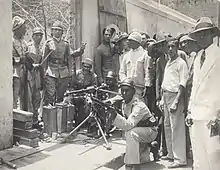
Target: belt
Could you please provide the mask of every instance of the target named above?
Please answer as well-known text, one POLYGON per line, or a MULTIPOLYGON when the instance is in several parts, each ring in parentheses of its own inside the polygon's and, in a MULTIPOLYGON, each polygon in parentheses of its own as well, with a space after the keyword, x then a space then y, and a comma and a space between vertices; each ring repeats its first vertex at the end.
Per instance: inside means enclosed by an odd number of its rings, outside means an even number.
POLYGON ((50 63, 57 64, 64 64, 64 61, 60 59, 57 59, 53 58, 49 60, 50 63))

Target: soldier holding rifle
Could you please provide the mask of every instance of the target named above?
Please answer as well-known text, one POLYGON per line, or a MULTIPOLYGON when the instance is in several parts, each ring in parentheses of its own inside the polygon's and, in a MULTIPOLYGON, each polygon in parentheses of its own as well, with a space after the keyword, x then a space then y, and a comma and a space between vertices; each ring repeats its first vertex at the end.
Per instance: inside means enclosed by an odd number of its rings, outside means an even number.
POLYGON ((63 26, 60 21, 56 21, 53 25, 51 29, 52 29, 52 38, 46 41, 45 46, 43 51, 44 53, 44 59, 46 60, 45 65, 46 74, 45 81, 45 93, 44 104, 47 105, 52 105, 56 102, 60 102, 63 101, 63 96, 68 87, 69 79, 71 71, 70 72, 71 66, 71 56, 75 56, 74 57, 82 55, 84 51, 85 47, 84 44, 82 47, 75 51, 71 54, 70 51, 69 43, 62 39, 62 37, 64 30, 63 26))

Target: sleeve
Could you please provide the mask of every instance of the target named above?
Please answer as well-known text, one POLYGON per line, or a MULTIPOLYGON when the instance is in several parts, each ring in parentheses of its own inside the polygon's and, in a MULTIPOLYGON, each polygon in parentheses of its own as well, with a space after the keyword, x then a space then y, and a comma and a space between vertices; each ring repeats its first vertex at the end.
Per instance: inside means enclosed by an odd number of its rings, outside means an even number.
POLYGON ((69 72, 69 77, 71 75, 72 63, 72 61, 70 55, 70 47, 68 42, 66 42, 65 56, 64 56, 67 63, 68 70, 69 72))
POLYGON ((104 81, 103 80, 101 68, 102 62, 102 58, 100 50, 97 49, 95 53, 94 62, 94 70, 97 76, 98 81, 100 84, 104 81))
POLYGON ((187 80, 188 76, 188 69, 187 65, 184 61, 182 62, 181 63, 179 68, 180 78, 180 85, 184 87, 186 87, 187 80))
POLYGON ((160 59, 159 61, 160 58, 158 58, 156 62, 156 100, 160 100, 161 98, 161 78, 162 74, 159 63, 160 59))
POLYGON ((145 87, 148 87, 152 86, 151 74, 150 71, 151 67, 153 67, 153 59, 149 56, 148 55, 146 51, 145 56, 144 65, 145 79, 145 87))
POLYGON ((126 56, 127 56, 126 54, 123 58, 123 60, 122 60, 119 72, 119 77, 120 81, 122 81, 127 77, 126 64, 126 56))
POLYGON ((146 115, 146 109, 141 106, 136 105, 136 106, 133 107, 132 112, 128 118, 127 120, 125 117, 124 117, 118 114, 117 115, 113 123, 116 126, 124 131, 127 131, 135 127, 146 115))
POLYGON ((50 49, 47 41, 46 40, 45 44, 44 44, 42 49, 43 53, 42 62, 44 62, 42 65, 42 66, 44 69, 45 71, 47 69, 48 65, 48 59, 45 58, 49 56, 46 56, 50 53, 50 49))

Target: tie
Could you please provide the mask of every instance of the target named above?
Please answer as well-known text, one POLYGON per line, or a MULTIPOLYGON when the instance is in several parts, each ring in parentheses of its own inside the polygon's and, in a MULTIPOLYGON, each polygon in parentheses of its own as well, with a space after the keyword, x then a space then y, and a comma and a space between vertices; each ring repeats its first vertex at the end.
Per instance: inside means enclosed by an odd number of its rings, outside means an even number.
POLYGON ((206 57, 205 50, 204 50, 201 56, 200 63, 200 69, 201 69, 204 63, 206 57))

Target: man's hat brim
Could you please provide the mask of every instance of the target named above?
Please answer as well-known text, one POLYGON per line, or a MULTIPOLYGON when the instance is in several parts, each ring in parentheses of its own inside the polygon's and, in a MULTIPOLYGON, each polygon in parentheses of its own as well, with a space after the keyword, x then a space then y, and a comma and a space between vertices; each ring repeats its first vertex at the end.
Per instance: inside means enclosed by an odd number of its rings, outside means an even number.
POLYGON ((200 28, 193 31, 188 35, 192 36, 196 36, 196 34, 203 31, 212 30, 216 33, 219 34, 220 32, 219 28, 217 27, 208 27, 204 28, 200 28))
POLYGON ((154 43, 153 42, 153 46, 157 46, 166 45, 167 44, 167 40, 161 40, 159 41, 158 41, 154 43))
POLYGON ((129 83, 124 82, 120 84, 119 87, 121 88, 123 86, 127 86, 133 88, 135 87, 133 86, 129 83))

